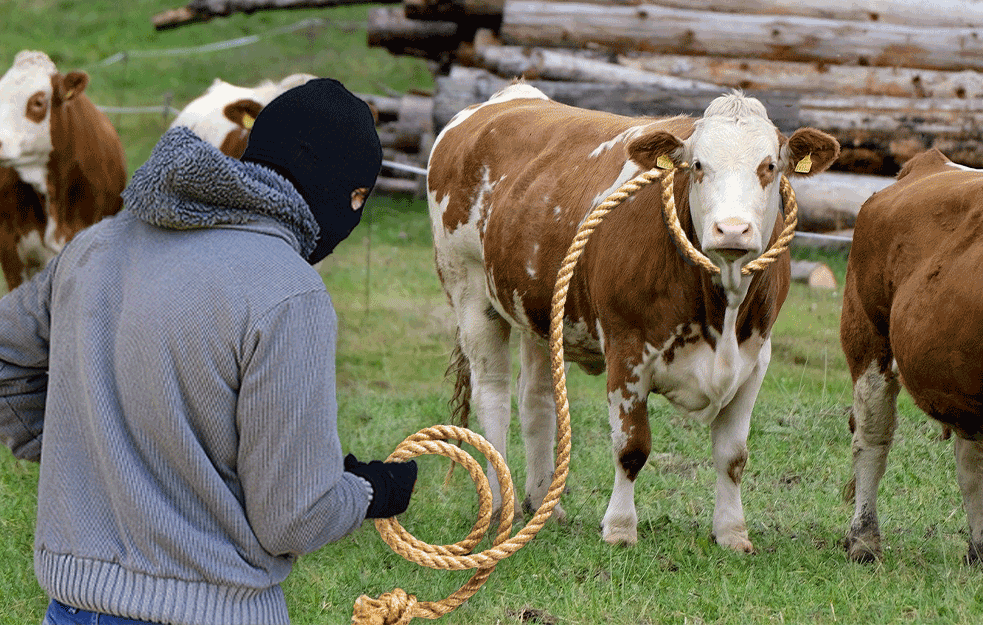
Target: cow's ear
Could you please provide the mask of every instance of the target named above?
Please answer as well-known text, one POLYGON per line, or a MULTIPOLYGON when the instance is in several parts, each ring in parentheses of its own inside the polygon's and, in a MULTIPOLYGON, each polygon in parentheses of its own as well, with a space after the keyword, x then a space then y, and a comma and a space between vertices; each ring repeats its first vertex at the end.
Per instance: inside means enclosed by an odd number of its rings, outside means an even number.
POLYGON ((88 73, 81 71, 73 71, 63 76, 59 76, 56 82, 56 97, 63 101, 68 101, 75 97, 84 91, 87 86, 89 79, 88 73))
POLYGON ((800 175, 807 176, 822 172, 829 168, 839 155, 840 149, 838 141, 828 134, 813 128, 806 128, 797 129, 787 141, 784 136, 779 133, 780 143, 780 155, 782 170, 788 175, 800 175))
POLYGON ((668 131, 658 130, 633 139, 628 143, 627 150, 630 158, 647 170, 658 167, 664 169, 668 169, 679 165, 682 161, 684 142, 668 131))
POLYGON ((251 99, 241 99, 225 106, 223 113, 226 118, 235 124, 247 130, 251 130, 253 124, 263 107, 263 105, 256 101, 251 99))

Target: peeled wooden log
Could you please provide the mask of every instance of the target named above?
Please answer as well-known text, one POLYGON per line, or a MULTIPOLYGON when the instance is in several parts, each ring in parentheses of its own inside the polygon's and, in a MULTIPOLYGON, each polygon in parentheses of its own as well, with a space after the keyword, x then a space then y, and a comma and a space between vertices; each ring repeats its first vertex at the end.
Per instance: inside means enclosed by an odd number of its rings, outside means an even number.
POLYGON ((970 28, 983 26, 983 4, 976 0, 938 0, 928 4, 923 0, 654 0, 653 4, 692 10, 774 15, 811 17, 849 21, 888 23, 928 28, 949 27, 970 28))
POLYGON ((872 176, 841 172, 832 172, 828 171, 808 177, 792 177, 790 182, 794 191, 799 209, 798 216, 798 230, 814 232, 826 232, 852 228, 861 206, 871 195, 895 182, 894 178, 883 176, 872 176))
POLYGON ((761 59, 679 55, 640 55, 632 54, 619 56, 619 63, 627 67, 749 90, 792 90, 804 93, 833 93, 841 95, 883 95, 901 97, 975 98, 983 97, 983 73, 974 70, 954 71, 932 70, 901 67, 877 67, 850 65, 832 65, 820 62, 771 61, 761 59))
POLYGON ((540 48, 529 49, 512 46, 488 46, 475 49, 475 59, 480 66, 490 70, 503 77, 523 77, 529 79, 560 80, 564 81, 643 85, 673 90, 713 90, 722 91, 723 87, 712 83, 667 75, 646 69, 637 69, 599 59, 573 54, 569 51, 540 48))
MULTIPOLYGON (((945 27, 983 27, 983 4, 975 0, 942 0, 933 3, 928 11, 923 0, 652 0, 651 4, 684 9, 722 12, 810 17, 865 22, 878 22, 930 28, 945 27)), ((502 16, 505 0, 404 0, 407 16, 416 19, 460 19, 464 16, 502 16)), ((638 4, 637 0, 596 0, 596 4, 631 6, 638 4)), ((559 3, 565 0, 552 0, 559 3)))
POLYGON ((804 283, 813 288, 831 290, 837 288, 837 281, 834 273, 826 264, 817 261, 799 260, 791 260, 791 281, 804 283))
POLYGON ((857 63, 878 66, 901 66, 956 70, 983 69, 983 54, 980 49, 980 33, 971 28, 924 28, 877 22, 863 22, 794 16, 752 15, 671 8, 650 4, 631 6, 602 6, 577 2, 546 2, 534 0, 506 0, 500 36, 503 43, 526 46, 584 47, 594 46, 620 52, 628 51, 763 58, 773 60, 820 61, 832 64, 857 63))

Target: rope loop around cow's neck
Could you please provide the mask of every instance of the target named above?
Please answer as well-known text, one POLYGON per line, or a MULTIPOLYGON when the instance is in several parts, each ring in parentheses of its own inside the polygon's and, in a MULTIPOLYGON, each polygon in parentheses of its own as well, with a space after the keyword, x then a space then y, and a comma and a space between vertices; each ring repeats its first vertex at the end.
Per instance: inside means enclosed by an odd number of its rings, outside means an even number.
MULTIPOLYGON (((715 275, 720 273, 720 268, 692 244, 682 228, 677 215, 674 187, 675 170, 684 170, 690 167, 688 163, 684 163, 672 169, 654 169, 649 172, 660 172, 662 181, 662 199, 663 209, 667 224, 675 242, 685 256, 711 274, 715 275)), ((780 193, 786 209, 784 227, 778 238, 764 253, 741 268, 741 274, 747 275, 764 269, 786 251, 796 229, 798 208, 794 192, 786 176, 782 175, 780 182, 780 193)), ((654 178, 645 184, 654 181, 654 178)))

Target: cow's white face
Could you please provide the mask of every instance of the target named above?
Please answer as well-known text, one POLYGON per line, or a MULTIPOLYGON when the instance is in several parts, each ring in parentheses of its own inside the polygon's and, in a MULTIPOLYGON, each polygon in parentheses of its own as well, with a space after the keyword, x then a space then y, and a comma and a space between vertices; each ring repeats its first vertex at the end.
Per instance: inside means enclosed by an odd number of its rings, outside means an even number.
POLYGON ((690 164, 689 209, 699 246, 707 257, 720 268, 720 280, 732 304, 739 304, 750 283, 750 276, 742 276, 741 268, 767 250, 781 207, 780 191, 782 175, 813 175, 827 169, 839 155, 839 144, 832 136, 812 128, 799 128, 788 139, 775 128, 760 101, 734 93, 715 99, 708 107, 703 118, 695 122, 693 132, 686 140, 673 135, 664 127, 657 126, 628 142, 627 149, 630 159, 643 168, 664 167, 663 159, 668 158, 676 167, 685 162, 690 164))
POLYGON ((753 116, 733 117, 711 116, 699 121, 693 135, 684 144, 684 159, 691 164, 690 208, 696 235, 704 253, 723 270, 732 265, 742 265, 757 257, 767 248, 780 207, 779 183, 784 166, 781 162, 779 135, 769 119, 753 116))
POLYGON ((50 112, 53 93, 52 77, 58 73, 54 64, 43 52, 21 51, 15 58, 14 64, 0 79, 0 165, 14 167, 24 180, 37 188, 39 175, 43 186, 48 158, 53 149, 50 122, 50 112))

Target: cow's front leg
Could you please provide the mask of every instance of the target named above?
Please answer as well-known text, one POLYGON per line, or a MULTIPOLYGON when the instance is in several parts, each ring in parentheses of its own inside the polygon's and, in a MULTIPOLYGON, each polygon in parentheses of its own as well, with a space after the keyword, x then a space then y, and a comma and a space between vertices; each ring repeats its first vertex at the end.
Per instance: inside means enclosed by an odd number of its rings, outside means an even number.
POLYGON ((888 453, 892 443, 897 420, 896 401, 900 388, 897 375, 893 370, 882 371, 877 361, 872 361, 862 375, 857 378, 854 384, 853 416, 854 428, 852 447, 855 490, 855 509, 846 541, 848 556, 852 561, 869 562, 881 556, 880 536, 876 502, 879 482, 885 473, 888 453))
POLYGON ((770 359, 770 342, 766 342, 761 349, 758 362, 751 375, 738 389, 731 401, 723 407, 711 424, 712 455, 716 476, 716 487, 712 531, 715 541, 722 546, 746 553, 753 553, 754 549, 747 532, 740 489, 743 474, 748 457, 747 442, 752 411, 770 359))
POLYGON ((642 384, 639 374, 618 366, 614 359, 608 359, 608 400, 615 466, 615 478, 611 498, 602 522, 602 537, 609 544, 635 544, 637 540, 637 514, 634 502, 634 481, 646 462, 651 450, 651 434, 648 421, 647 406, 648 387, 642 384))
POLYGON ((966 557, 966 562, 970 564, 980 564, 983 560, 983 442, 967 440, 957 436, 954 441, 954 453, 956 461, 957 479, 961 492, 969 526, 970 534, 968 551, 966 557))
MULTIPOLYGON (((549 354, 548 349, 528 334, 523 333, 520 344, 521 365, 518 388, 519 412, 526 452, 527 473, 523 509, 532 513, 540 507, 553 479, 555 466, 556 414, 549 354)), ((554 508, 552 518, 562 522, 567 517, 563 509, 558 503, 554 508)))

